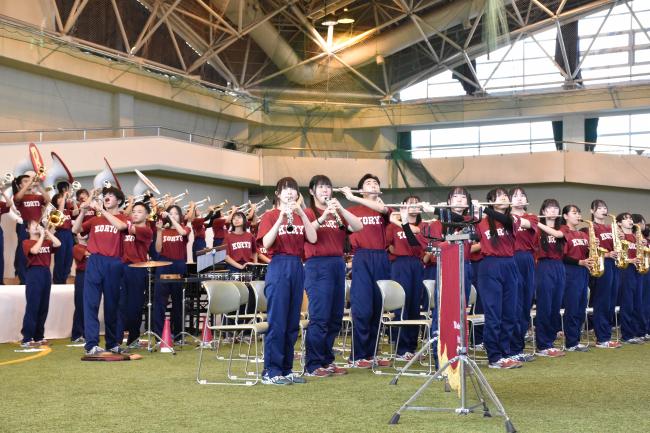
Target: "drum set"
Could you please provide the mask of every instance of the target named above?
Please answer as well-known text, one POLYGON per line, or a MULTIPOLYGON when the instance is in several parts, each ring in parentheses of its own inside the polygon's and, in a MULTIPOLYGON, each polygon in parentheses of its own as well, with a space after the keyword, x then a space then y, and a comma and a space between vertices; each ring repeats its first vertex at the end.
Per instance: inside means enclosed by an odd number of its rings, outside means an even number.
POLYGON ((198 274, 201 279, 225 281, 252 282, 250 281, 263 281, 265 278, 267 270, 267 264, 255 264, 251 263, 246 265, 245 269, 241 272, 231 272, 226 270, 214 271, 198 274))

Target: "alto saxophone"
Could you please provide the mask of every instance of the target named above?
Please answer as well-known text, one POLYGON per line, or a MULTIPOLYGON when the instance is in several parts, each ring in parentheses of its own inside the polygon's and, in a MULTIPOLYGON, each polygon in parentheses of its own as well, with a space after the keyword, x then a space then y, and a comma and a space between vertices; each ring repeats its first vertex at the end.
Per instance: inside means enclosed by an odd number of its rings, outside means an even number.
POLYGON ((611 232, 612 234, 614 251, 618 254, 615 263, 616 267, 620 269, 625 269, 629 266, 628 257, 628 253, 629 245, 628 241, 621 240, 618 235, 618 228, 616 218, 615 216, 610 214, 609 216, 612 220, 611 227, 611 232))
POLYGON ((639 262, 636 266, 637 272, 640 274, 647 274, 650 269, 650 248, 644 245, 642 232, 640 224, 633 224, 636 228, 635 239, 636 237, 635 247, 636 245, 636 256, 639 262))
POLYGON ((605 263, 604 261, 607 250, 599 246, 599 241, 595 233, 594 227, 592 221, 584 221, 588 224, 589 230, 589 258, 593 260, 594 264, 590 267, 589 272, 592 277, 600 277, 604 274, 605 268, 605 263))

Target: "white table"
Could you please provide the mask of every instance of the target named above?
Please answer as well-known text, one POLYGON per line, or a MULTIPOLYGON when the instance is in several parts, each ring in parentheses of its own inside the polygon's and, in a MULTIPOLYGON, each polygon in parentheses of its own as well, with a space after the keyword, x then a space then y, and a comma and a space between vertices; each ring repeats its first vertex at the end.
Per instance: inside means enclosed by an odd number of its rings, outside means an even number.
MULTIPOLYGON (((74 285, 67 284, 65 285, 52 285, 48 315, 45 325, 45 339, 69 338, 71 334, 72 323, 74 311, 74 285)), ((0 343, 20 341, 22 338, 21 331, 26 302, 25 295, 25 285, 0 286, 0 343)), ((99 310, 100 330, 103 334, 103 302, 99 310)))

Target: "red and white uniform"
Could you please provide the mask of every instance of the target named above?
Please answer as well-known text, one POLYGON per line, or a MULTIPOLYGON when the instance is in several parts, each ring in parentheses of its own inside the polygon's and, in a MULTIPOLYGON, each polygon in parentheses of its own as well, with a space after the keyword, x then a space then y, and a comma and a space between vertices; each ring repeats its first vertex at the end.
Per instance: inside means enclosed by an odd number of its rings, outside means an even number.
POLYGON ((75 263, 77 271, 85 271, 87 263, 87 256, 86 254, 87 250, 87 246, 82 244, 75 244, 73 248, 73 256, 75 263))
POLYGON ((359 218, 361 220, 363 227, 360 231, 350 234, 349 238, 353 254, 359 249, 368 249, 381 250, 385 249, 386 244, 385 235, 385 230, 389 223, 389 215, 377 212, 362 205, 349 207, 348 211, 359 218))
POLYGON ((225 218, 217 218, 213 220, 212 224, 213 234, 213 238, 218 239, 223 239, 225 238, 226 230, 226 222, 225 218))
MULTIPOLYGON (((307 242, 304 247, 305 253, 305 258, 330 256, 337 257, 342 257, 344 253, 345 239, 348 231, 340 229, 336 220, 333 216, 329 215, 317 231, 317 242, 313 244, 307 242)), ((317 217, 312 208, 307 208, 305 212, 310 222, 314 221, 318 218, 323 220, 321 212, 317 217)), ((347 225, 346 221, 342 220, 343 224, 347 225)))
POLYGON ((539 237, 538 219, 536 215, 526 213, 520 217, 529 221, 531 225, 531 228, 526 229, 520 226, 515 235, 515 251, 523 251, 534 252, 537 248, 539 237))
POLYGON ((42 214, 42 208, 45 204, 45 200, 43 196, 39 194, 24 194, 21 200, 14 199, 14 203, 23 220, 24 224, 26 224, 30 221, 40 221, 42 214))
POLYGON ((162 236, 162 246, 160 255, 171 260, 187 260, 187 248, 188 236, 191 230, 188 226, 183 226, 184 235, 179 234, 175 228, 169 228, 163 229, 161 236, 162 236))
POLYGON ((238 234, 234 232, 227 232, 224 239, 224 242, 226 246, 226 252, 229 257, 238 263, 242 264, 253 261, 253 257, 257 250, 255 237, 249 232, 238 234))
MULTIPOLYGON (((477 225, 477 233, 481 246, 481 251, 484 256, 507 257, 514 257, 514 252, 515 236, 498 221, 494 221, 495 226, 497 233, 497 238, 495 242, 491 237, 488 219, 487 217, 481 220, 477 225)), ((512 215, 513 221, 513 227, 515 231, 519 229, 520 225, 520 220, 516 216, 512 215)))
POLYGON ((391 254, 389 254, 389 258, 394 259, 394 257, 401 257, 405 256, 422 258, 424 254, 424 249, 427 243, 426 240, 421 233, 414 234, 419 243, 418 247, 409 245, 408 240, 402 228, 392 224, 387 227, 385 236, 386 238, 386 247, 393 246, 391 254))
POLYGON ((560 240, 550 235, 546 235, 544 233, 540 233, 540 237, 542 236, 546 236, 547 240, 547 251, 544 250, 541 243, 540 239, 537 250, 537 259, 548 259, 561 260, 563 256, 563 247, 558 250, 557 246, 560 240))
POLYGON ((23 251, 27 259, 27 267, 40 266, 49 268, 51 263, 51 255, 57 250, 52 246, 52 242, 48 239, 44 239, 42 245, 37 254, 32 254, 30 251, 33 246, 37 243, 37 240, 27 239, 23 241, 23 251))
MULTIPOLYGON (((92 254, 98 254, 103 256, 120 258, 122 255, 122 233, 103 216, 95 216, 82 224, 82 228, 83 232, 89 233, 88 246, 88 251, 92 254)), ((114 216, 126 223, 128 218, 121 213, 114 216)))
MULTIPOLYGON (((282 254, 302 257, 303 255, 305 241, 304 230, 304 224, 302 220, 295 212, 293 215, 293 226, 294 228, 292 232, 287 232, 286 216, 283 214, 283 221, 279 228, 274 244, 268 250, 271 255, 282 254)), ((258 228, 257 239, 262 240, 264 236, 268 233, 280 216, 280 209, 273 209, 267 213, 260 223, 258 228)))
POLYGON ((625 240, 628 241, 628 249, 627 253, 628 259, 635 259, 636 257, 636 238, 634 234, 625 234, 625 240))
POLYGON ((72 226, 72 214, 70 210, 66 209, 65 208, 62 212, 63 216, 63 223, 59 228, 58 226, 57 231, 62 230, 71 230, 72 226))
POLYGON ((198 239, 200 238, 205 239, 205 219, 203 218, 194 218, 191 222, 192 229, 194 233, 194 239, 198 239))
POLYGON ((564 225, 559 228, 564 234, 565 238, 564 253, 565 256, 578 260, 582 260, 587 258, 589 253, 589 236, 585 231, 577 230, 571 230, 568 226, 564 225))
POLYGON ((611 228, 611 224, 602 224, 593 222, 594 232, 599 241, 599 246, 609 251, 613 251, 613 237, 611 228))
POLYGON ((123 239, 123 247, 122 262, 127 264, 147 261, 148 257, 148 252, 150 245, 153 240, 153 231, 146 225, 144 226, 131 226, 129 230, 125 232, 123 239), (135 234, 129 233, 135 229, 135 234))

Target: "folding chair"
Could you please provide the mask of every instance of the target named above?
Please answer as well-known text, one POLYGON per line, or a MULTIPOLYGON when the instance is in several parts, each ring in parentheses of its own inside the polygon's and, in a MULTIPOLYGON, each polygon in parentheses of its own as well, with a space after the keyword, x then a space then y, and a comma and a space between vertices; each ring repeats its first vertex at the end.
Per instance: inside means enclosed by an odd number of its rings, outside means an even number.
MULTIPOLYGON (((204 347, 200 348, 196 379, 198 384, 233 385, 251 386, 257 383, 261 378, 259 363, 254 361, 255 367, 255 372, 247 370, 251 359, 250 351, 254 343, 256 358, 258 354, 258 336, 267 333, 269 323, 263 322, 256 323, 227 325, 222 324, 209 326, 210 331, 218 333, 218 340, 221 340, 221 333, 226 332, 250 331, 253 337, 248 345, 248 356, 244 360, 243 377, 239 377, 232 372, 232 367, 234 348, 234 343, 230 348, 229 355, 227 359, 228 365, 226 375, 228 382, 212 382, 201 378, 201 371, 204 347)), ((232 282, 211 280, 202 282, 208 297, 208 314, 213 316, 226 314, 233 311, 237 311, 242 302, 240 289, 232 282)))
MULTIPOLYGON (((350 294, 351 280, 346 278, 345 283, 345 306, 343 314, 341 331, 342 335, 342 342, 339 343, 341 356, 345 359, 346 352, 350 351, 350 359, 354 359, 353 332, 353 323, 351 313, 351 309, 349 308, 350 302, 350 294), (350 342, 350 350, 347 349, 348 335, 350 342)), ((347 361, 342 364, 347 366, 347 361)))
MULTIPOLYGON (((410 326, 425 327, 427 335, 430 333, 431 319, 421 319, 403 320, 403 309, 405 302, 405 293, 403 287, 395 281, 391 280, 377 280, 380 291, 382 300, 382 304, 381 308, 382 314, 379 321, 379 328, 374 353, 377 354, 381 337, 382 331, 394 327, 398 327, 398 332, 396 341, 398 342, 402 327, 410 326), (402 311, 399 320, 393 320, 394 316, 393 311, 398 309, 402 311)), ((396 342, 394 353, 391 348, 390 356, 393 360, 393 366, 395 369, 395 354, 399 345, 396 342)), ((372 369, 375 374, 387 374, 382 372, 373 364, 372 369)))
POLYGON ((470 326, 470 330, 472 337, 472 359, 476 362, 483 361, 487 361, 487 357, 483 358, 477 358, 476 341, 476 336, 475 332, 477 326, 484 326, 485 322, 484 314, 475 314, 474 310, 475 311, 477 295, 476 289, 473 284, 471 287, 469 301, 472 305, 472 309, 468 313, 466 319, 470 326))

